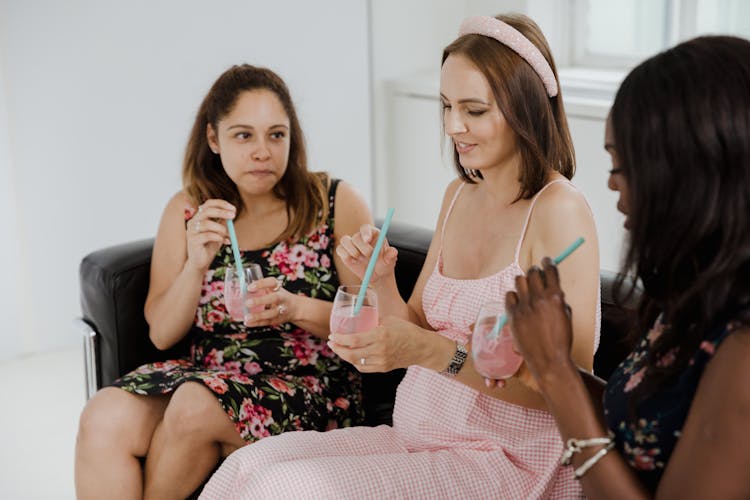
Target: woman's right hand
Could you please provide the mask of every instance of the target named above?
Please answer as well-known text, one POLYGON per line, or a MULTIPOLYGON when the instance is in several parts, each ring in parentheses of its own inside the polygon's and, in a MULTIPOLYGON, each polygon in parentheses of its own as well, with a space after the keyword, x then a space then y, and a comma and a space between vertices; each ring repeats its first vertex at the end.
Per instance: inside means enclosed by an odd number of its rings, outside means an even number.
POLYGON ((229 235, 225 220, 232 220, 236 215, 236 210, 234 206, 226 201, 218 199, 209 199, 199 206, 195 214, 189 221, 186 228, 187 250, 187 265, 199 270, 205 271, 210 265, 221 245, 229 243, 229 235))
MULTIPOLYGON (((344 263, 360 280, 363 278, 380 231, 372 225, 366 224, 361 226, 359 231, 350 236, 349 235, 342 237, 336 251, 344 263)), ((391 247, 385 239, 369 283, 374 285, 385 276, 394 273, 398 252, 395 248, 391 247)))

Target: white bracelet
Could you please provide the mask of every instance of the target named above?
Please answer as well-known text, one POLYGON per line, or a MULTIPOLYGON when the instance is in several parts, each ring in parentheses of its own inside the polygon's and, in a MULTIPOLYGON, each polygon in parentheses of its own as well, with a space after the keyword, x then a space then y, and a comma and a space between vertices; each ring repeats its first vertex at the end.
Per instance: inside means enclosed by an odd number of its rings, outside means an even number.
POLYGON ((606 447, 601 449, 594 455, 585 461, 579 468, 575 469, 574 474, 574 478, 579 479, 591 468, 614 447, 615 443, 612 440, 606 447))
POLYGON ((561 465, 569 465, 571 462, 573 454, 582 452, 583 448, 599 445, 609 446, 613 441, 611 433, 608 437, 601 437, 585 439, 579 439, 571 438, 567 440, 565 449, 561 458, 561 465))

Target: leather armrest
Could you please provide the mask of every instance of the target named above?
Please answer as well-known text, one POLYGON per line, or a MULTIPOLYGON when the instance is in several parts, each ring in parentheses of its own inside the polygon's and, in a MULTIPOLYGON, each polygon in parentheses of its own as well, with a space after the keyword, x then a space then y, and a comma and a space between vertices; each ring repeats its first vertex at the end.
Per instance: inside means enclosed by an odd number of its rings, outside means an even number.
POLYGON ((86 256, 80 264, 79 272, 83 320, 96 331, 95 354, 97 361, 97 389, 106 386, 125 373, 144 363, 184 354, 185 346, 181 345, 168 351, 158 351, 148 337, 148 326, 144 318, 143 309, 148 290, 153 239, 144 239, 97 250, 86 256))

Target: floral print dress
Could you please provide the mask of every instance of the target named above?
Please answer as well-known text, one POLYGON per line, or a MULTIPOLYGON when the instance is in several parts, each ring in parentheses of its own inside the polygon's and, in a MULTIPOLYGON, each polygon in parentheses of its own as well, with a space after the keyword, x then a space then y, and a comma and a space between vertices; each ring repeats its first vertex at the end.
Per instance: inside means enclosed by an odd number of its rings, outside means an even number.
MULTIPOLYGON (((661 315, 646 335, 642 337, 635 349, 618 367, 608 381, 604 397, 605 416, 609 429, 614 433, 617 448, 647 488, 654 493, 679 438, 703 372, 721 343, 739 324, 734 322, 715 328, 706 335, 684 369, 673 382, 664 385, 644 401, 632 413, 628 405, 628 396, 644 379, 646 372, 645 364, 651 347, 667 327, 661 320, 661 315)), ((674 362, 677 352, 673 348, 657 362, 662 366, 668 366, 674 362)))
MULTIPOLYGON (((223 291, 225 269, 234 263, 231 247, 223 246, 218 252, 205 276, 193 326, 190 332, 191 344, 189 357, 144 365, 118 379, 113 385, 132 393, 144 395, 168 394, 187 381, 202 383, 213 392, 242 437, 249 443, 267 436, 295 430, 320 430, 358 425, 363 421, 360 373, 330 350, 324 340, 291 323, 273 326, 251 328, 231 319, 224 304, 223 291)), ((296 242, 285 241, 268 248, 240 252, 244 263, 259 263, 265 276, 282 277, 287 291, 329 301, 333 300, 339 281, 333 262, 334 197, 338 180, 332 180, 329 195, 330 214, 327 222, 296 242)), ((193 209, 185 217, 192 217, 193 209)))

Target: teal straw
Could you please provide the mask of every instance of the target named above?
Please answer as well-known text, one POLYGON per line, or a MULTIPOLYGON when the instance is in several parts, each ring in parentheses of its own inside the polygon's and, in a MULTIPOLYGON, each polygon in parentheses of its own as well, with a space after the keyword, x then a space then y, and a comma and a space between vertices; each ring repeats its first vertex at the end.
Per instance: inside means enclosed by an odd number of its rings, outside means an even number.
MULTIPOLYGON (((574 251, 585 242, 584 237, 580 237, 576 240, 552 260, 553 264, 558 265, 574 251)), ((507 322, 507 314, 503 313, 493 327, 493 329, 487 338, 493 340, 498 337, 499 333, 507 322)))
MULTIPOLYGON (((229 233, 232 250, 235 262, 235 265, 239 278, 242 296, 245 297, 247 292, 247 284, 245 278, 244 271, 237 238, 233 222, 230 218, 226 222, 229 233)), ((247 316, 247 308, 243 300, 243 314, 247 316)))
POLYGON ((394 208, 389 208, 386 215, 380 231, 380 233, 371 256, 362 281, 360 290, 355 303, 353 315, 358 315, 363 304, 367 289, 387 232, 394 212, 394 208))

